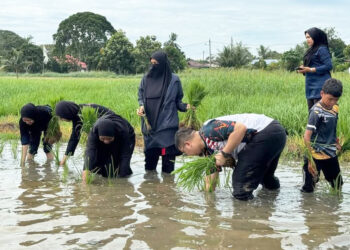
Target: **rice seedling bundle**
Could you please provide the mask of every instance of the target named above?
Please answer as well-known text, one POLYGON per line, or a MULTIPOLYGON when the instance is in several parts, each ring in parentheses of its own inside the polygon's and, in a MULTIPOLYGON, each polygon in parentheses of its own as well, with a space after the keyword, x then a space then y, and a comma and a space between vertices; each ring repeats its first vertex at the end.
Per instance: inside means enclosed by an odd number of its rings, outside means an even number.
POLYGON ((61 139, 62 135, 59 123, 59 118, 56 114, 55 109, 57 103, 62 100, 61 96, 60 98, 52 100, 51 99, 50 105, 52 108, 52 117, 50 121, 49 122, 45 137, 44 136, 44 141, 50 144, 53 144, 57 142, 61 139))
POLYGON ((85 142, 87 141, 87 137, 89 133, 93 127, 98 118, 98 111, 92 107, 88 106, 84 106, 81 111, 81 114, 79 115, 82 121, 82 125, 81 129, 82 135, 82 141, 85 142))
MULTIPOLYGON (((191 107, 195 107, 197 109, 201 103, 203 99, 208 93, 205 89, 205 87, 200 84, 200 82, 195 80, 191 82, 187 93, 188 101, 191 106, 191 107)), ((191 108, 186 112, 184 120, 181 122, 180 126, 191 128, 198 131, 201 126, 201 123, 197 117, 196 113, 196 109, 191 108)))
POLYGON ((176 182, 178 186, 180 186, 189 191, 191 191, 196 188, 202 190, 205 184, 204 178, 209 175, 217 171, 217 168, 215 163, 216 161, 214 156, 207 157, 199 157, 194 160, 184 163, 182 167, 178 168, 172 172, 173 175, 177 175, 176 182))

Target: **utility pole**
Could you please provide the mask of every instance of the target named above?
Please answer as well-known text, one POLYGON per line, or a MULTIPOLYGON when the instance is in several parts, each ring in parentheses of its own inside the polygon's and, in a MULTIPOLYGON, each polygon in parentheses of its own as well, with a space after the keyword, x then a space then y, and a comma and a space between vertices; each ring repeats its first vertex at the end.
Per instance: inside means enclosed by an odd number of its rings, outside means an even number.
POLYGON ((209 37, 209 69, 211 66, 211 41, 209 37))
POLYGON ((205 58, 204 57, 205 51, 203 49, 203 63, 204 61, 205 58))

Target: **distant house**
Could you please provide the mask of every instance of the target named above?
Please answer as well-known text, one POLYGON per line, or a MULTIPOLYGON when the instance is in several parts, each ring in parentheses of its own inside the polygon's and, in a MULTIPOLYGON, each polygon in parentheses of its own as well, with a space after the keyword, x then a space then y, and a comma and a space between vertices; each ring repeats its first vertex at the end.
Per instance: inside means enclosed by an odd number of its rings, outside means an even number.
MULTIPOLYGON (((267 66, 268 65, 272 63, 276 63, 280 60, 276 59, 264 59, 264 60, 267 66)), ((253 65, 258 62, 259 62, 259 59, 255 59, 250 63, 253 65)))
POLYGON ((215 63, 212 62, 211 64, 207 63, 203 63, 190 59, 187 62, 188 66, 191 68, 215 68, 219 67, 219 65, 215 63))
POLYGON ((190 68, 209 68, 209 64, 201 63, 197 61, 193 60, 188 60, 187 63, 190 68))

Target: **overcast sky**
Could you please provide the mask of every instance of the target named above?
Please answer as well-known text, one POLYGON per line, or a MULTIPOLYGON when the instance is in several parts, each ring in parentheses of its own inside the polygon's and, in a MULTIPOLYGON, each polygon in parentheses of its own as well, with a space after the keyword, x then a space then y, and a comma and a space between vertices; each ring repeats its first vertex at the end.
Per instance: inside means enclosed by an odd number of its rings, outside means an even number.
POLYGON ((232 38, 234 43, 241 41, 248 47, 252 53, 256 55, 256 48, 261 44, 279 52, 285 51, 304 41, 304 30, 314 26, 322 28, 327 27, 334 27, 340 36, 346 43, 350 45, 350 1, 344 0, 268 0, 264 1, 254 0, 241 1, 231 0, 143 0, 53 0, 49 1, 41 0, 1 0, 0 9, 0 29, 13 31, 23 37, 32 36, 36 45, 53 43, 52 35, 56 32, 60 22, 78 12, 90 11, 105 16, 115 29, 121 29, 126 32, 127 36, 133 44, 140 36, 155 35, 159 41, 163 42, 167 40, 171 32, 178 34, 178 42, 188 58, 200 59, 209 55, 208 39, 212 40, 212 53, 217 54, 224 46, 229 44, 232 38))

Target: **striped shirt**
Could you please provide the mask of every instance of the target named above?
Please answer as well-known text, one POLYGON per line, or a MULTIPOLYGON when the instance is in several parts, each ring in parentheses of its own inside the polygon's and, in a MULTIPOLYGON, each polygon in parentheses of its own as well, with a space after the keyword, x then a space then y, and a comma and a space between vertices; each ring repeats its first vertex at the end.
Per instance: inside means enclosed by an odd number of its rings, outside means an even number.
POLYGON ((312 131, 311 140, 311 145, 313 149, 312 155, 316 159, 327 159, 332 158, 336 156, 336 130, 338 118, 338 105, 334 105, 331 111, 325 108, 318 102, 311 108, 309 114, 308 123, 306 129, 312 131))

